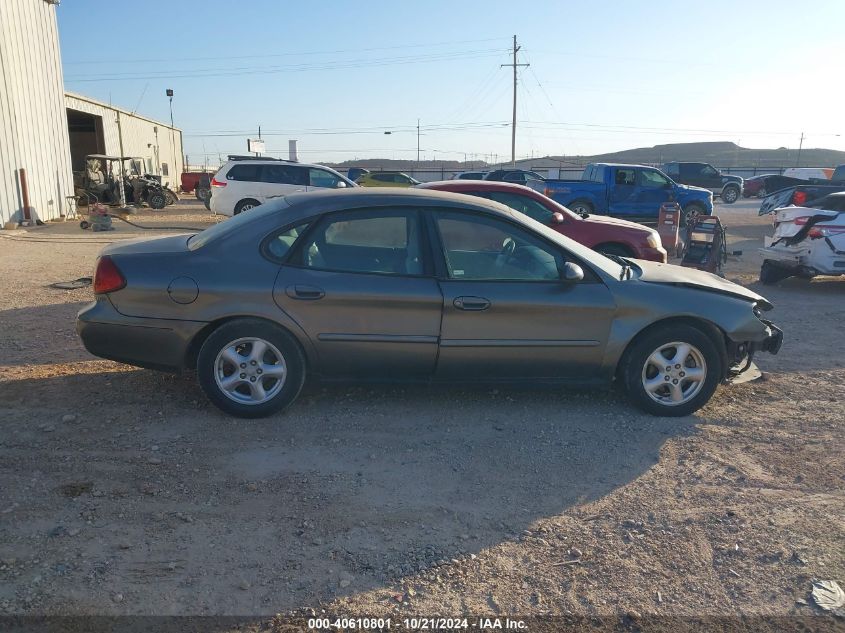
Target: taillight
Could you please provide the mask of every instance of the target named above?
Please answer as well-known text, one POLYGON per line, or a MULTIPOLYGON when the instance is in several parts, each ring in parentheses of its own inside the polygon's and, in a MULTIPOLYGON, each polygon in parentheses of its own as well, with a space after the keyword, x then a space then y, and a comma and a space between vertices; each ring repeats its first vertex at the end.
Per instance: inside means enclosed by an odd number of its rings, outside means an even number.
POLYGON ((807 193, 802 191, 796 191, 793 196, 793 201, 792 201, 795 206, 802 206, 807 200, 807 193))
POLYGON ((808 232, 808 236, 813 239, 817 239, 825 237, 830 237, 836 235, 840 235, 845 233, 845 227, 817 225, 810 228, 808 232))
POLYGON ((224 187, 228 184, 227 183, 222 181, 218 181, 216 178, 212 178, 210 184, 213 187, 224 187))
POLYGON ((544 195, 548 197, 551 197, 551 188, 549 187, 545 187, 544 190, 544 195))
POLYGON ((121 289, 126 286, 126 280, 112 259, 108 256, 103 256, 98 259, 93 284, 93 291, 98 294, 113 292, 121 289))

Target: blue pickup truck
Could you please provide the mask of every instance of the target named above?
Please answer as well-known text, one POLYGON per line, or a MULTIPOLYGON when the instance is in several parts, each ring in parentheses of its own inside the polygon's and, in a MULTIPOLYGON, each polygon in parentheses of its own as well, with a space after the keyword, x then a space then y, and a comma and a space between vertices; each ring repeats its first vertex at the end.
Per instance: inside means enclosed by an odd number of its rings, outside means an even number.
POLYGON ((632 219, 656 220, 661 205, 668 201, 677 201, 683 209, 682 225, 694 215, 710 215, 713 209, 713 193, 705 188, 677 184, 657 168, 638 165, 595 163, 587 165, 580 180, 557 180, 531 181, 527 184, 581 215, 594 214, 617 216, 632 219))

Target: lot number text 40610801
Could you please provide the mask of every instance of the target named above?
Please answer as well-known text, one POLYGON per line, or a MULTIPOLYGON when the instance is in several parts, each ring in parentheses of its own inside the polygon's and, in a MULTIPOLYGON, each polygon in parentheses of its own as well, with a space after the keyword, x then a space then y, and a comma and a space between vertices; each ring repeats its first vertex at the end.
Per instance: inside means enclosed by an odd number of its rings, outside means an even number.
POLYGON ((416 631, 435 630, 465 630, 469 629, 484 630, 527 630, 527 624, 521 620, 512 620, 508 618, 474 618, 410 617, 395 621, 390 618, 357 618, 341 617, 339 618, 312 618, 308 620, 308 628, 316 630, 376 630, 380 631, 395 628, 416 631))

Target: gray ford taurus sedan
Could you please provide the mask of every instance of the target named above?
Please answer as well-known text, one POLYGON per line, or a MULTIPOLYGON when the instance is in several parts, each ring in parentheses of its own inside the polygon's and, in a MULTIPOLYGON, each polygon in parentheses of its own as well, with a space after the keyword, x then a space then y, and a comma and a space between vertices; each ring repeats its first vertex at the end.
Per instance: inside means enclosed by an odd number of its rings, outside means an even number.
POLYGON ((599 384, 619 381, 636 405, 656 415, 687 415, 705 405, 720 383, 745 369, 756 351, 778 352, 783 333, 760 314, 773 306, 756 293, 708 273, 663 264, 602 256, 508 207, 475 197, 423 190, 361 189, 295 194, 265 204, 201 232, 112 244, 99 255, 94 282, 96 301, 78 314, 77 330, 88 350, 98 356, 148 368, 172 370, 195 367, 201 387, 219 408, 235 416, 260 418, 292 404, 308 376, 346 380, 397 380, 599 384))

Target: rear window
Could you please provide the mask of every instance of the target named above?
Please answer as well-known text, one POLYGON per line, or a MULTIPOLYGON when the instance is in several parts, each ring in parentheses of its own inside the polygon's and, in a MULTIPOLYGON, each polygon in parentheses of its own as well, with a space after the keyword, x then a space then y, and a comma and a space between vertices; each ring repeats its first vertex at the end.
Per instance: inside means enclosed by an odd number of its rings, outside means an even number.
POLYGON ((226 178, 228 180, 243 181, 251 181, 255 182, 260 180, 260 171, 262 166, 257 164, 238 164, 231 167, 227 173, 226 178))
POLYGON ((202 248, 207 244, 222 238, 231 233, 236 232, 252 221, 259 221, 269 215, 278 214, 281 210, 290 206, 285 199, 278 198, 268 203, 239 214, 220 222, 188 239, 188 248, 193 251, 202 248))

